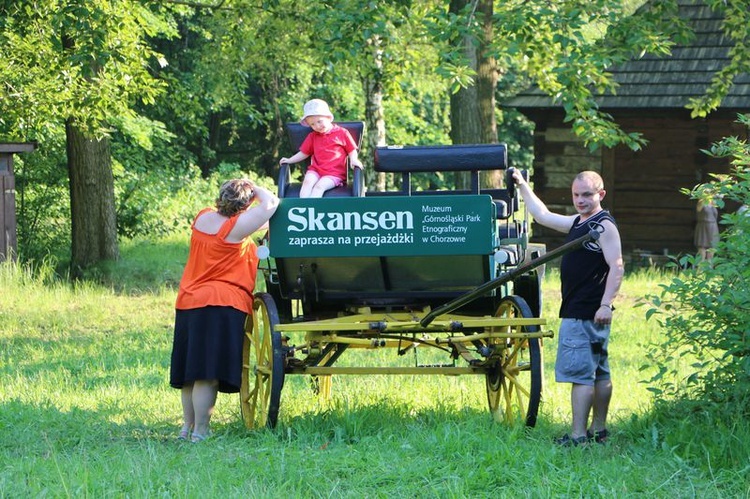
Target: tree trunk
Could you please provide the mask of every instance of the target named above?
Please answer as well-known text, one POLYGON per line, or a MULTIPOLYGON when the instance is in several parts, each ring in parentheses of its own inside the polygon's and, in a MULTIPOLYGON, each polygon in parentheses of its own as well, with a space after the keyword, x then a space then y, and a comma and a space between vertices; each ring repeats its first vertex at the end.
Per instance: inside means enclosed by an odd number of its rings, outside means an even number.
POLYGON ((66 123, 67 157, 70 187, 72 234, 71 276, 76 279, 82 276, 82 270, 99 261, 109 259, 115 260, 119 258, 116 221, 114 186, 109 139, 96 140, 87 138, 84 133, 69 121, 66 123))
MULTIPOLYGON (((475 144, 481 142, 482 134, 479 109, 478 90, 478 84, 465 88, 461 88, 450 96, 450 116, 451 126, 450 137, 453 144, 475 144)), ((476 71, 478 62, 477 57, 477 41, 467 34, 461 41, 463 53, 469 66, 476 71)), ((470 185, 470 176, 464 172, 457 172, 455 179, 456 189, 468 189, 470 185)), ((469 0, 450 0, 450 12, 457 14, 469 4, 469 0)))
POLYGON ((374 158, 374 153, 377 147, 386 145, 385 117, 383 103, 384 86, 383 81, 383 66, 381 42, 379 36, 374 36, 371 40, 372 53, 374 65, 371 74, 363 76, 362 81, 365 98, 366 140, 370 154, 362 158, 365 169, 368 187, 382 192, 386 190, 387 184, 387 178, 385 173, 375 174, 371 158, 374 158))
MULTIPOLYGON (((477 0, 474 13, 483 27, 480 41, 466 35, 462 41, 464 53, 470 67, 476 71, 476 84, 468 88, 463 88, 451 96, 451 140, 455 144, 498 143, 495 111, 495 91, 498 79, 497 60, 488 54, 493 34, 492 26, 493 6, 492 0, 477 0)), ((503 173, 499 171, 492 171, 481 174, 481 183, 483 187, 500 187, 503 183, 503 173)), ((467 0, 451 0, 450 9, 451 13, 458 13, 471 2, 467 0)), ((457 174, 455 187, 465 189, 469 187, 469 176, 465 174, 457 174)))
MULTIPOLYGON (((479 0, 477 6, 477 13, 482 24, 482 38, 479 43, 477 55, 477 89, 478 111, 480 126, 480 142, 494 144, 498 142, 495 109, 495 93, 498 79, 497 60, 489 54, 490 46, 493 35, 492 21, 493 11, 493 0, 479 0)), ((482 173, 482 187, 503 187, 503 172, 496 170, 482 173)))

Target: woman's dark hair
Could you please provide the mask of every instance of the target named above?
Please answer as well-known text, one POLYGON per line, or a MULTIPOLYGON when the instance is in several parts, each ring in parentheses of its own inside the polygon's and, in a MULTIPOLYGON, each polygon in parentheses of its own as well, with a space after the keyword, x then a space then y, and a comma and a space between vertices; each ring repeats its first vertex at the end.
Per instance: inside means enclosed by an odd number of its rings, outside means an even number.
POLYGON ((218 198, 216 200, 216 206, 218 213, 227 217, 231 217, 248 208, 252 201, 254 196, 253 185, 249 180, 243 179, 232 179, 223 183, 220 189, 218 198))

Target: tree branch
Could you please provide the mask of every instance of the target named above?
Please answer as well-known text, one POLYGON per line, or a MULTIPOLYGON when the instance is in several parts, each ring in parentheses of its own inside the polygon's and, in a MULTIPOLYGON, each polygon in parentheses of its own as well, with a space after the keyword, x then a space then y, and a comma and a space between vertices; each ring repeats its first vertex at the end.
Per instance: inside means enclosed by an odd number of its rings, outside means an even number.
MULTIPOLYGON (((182 5, 200 9, 216 9, 218 10, 223 8, 222 6, 226 0, 221 0, 216 4, 209 4, 201 2, 196 2, 184 0, 163 0, 162 3, 166 3, 182 5)), ((231 7, 226 7, 225 10, 231 10, 231 7)))

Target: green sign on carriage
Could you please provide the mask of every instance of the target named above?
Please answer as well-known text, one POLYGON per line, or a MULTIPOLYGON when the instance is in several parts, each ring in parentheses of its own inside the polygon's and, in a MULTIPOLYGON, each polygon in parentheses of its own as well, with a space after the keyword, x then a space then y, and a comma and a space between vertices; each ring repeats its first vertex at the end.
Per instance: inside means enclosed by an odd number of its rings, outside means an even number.
POLYGON ((390 196, 308 199, 284 198, 270 222, 270 253, 272 257, 363 256, 394 256, 491 254, 494 248, 494 229, 495 207, 489 195, 442 195, 438 196, 390 196))

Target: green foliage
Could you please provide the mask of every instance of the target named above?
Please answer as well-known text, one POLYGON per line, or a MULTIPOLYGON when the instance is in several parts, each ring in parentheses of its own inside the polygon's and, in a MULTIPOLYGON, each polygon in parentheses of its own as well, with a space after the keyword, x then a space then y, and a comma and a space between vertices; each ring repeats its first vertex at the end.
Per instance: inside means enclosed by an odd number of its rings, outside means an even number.
MULTIPOLYGON (((284 38, 277 38, 275 50, 269 47, 274 32, 284 30, 274 20, 273 11, 267 12, 255 6, 238 5, 231 1, 226 8, 214 11, 186 8, 174 14, 173 21, 181 37, 161 36, 150 42, 163 53, 166 64, 153 68, 153 72, 169 86, 169 92, 158 97, 154 106, 140 106, 142 112, 167 125, 171 146, 179 155, 190 156, 205 176, 222 161, 241 161, 244 167, 255 166, 270 148, 265 140, 274 130, 268 125, 274 121, 273 107, 280 105, 278 92, 268 86, 284 72, 295 72, 297 68, 289 68, 287 57, 294 60, 294 51, 288 50, 284 38)), ((290 25, 288 21, 285 26, 288 33, 290 25)))
POLYGON ((581 2, 576 0, 552 3, 543 1, 503 4, 496 13, 497 54, 502 64, 514 68, 527 75, 557 104, 562 106, 566 114, 566 120, 577 135, 581 136, 592 150, 604 145, 610 147, 622 143, 637 151, 646 141, 637 133, 626 133, 614 122, 612 116, 598 109, 595 95, 605 92, 616 93, 616 87, 607 68, 647 52, 666 53, 674 39, 683 38, 687 33, 684 23, 675 18, 677 6, 675 1, 653 2, 633 16, 630 4, 625 2, 602 0, 581 2))
POLYGON ((691 110, 691 117, 704 117, 719 107, 723 98, 731 87, 735 78, 739 75, 750 73, 750 10, 746 2, 742 1, 728 2, 724 0, 708 0, 707 2, 715 12, 724 16, 726 20, 722 25, 725 36, 736 44, 729 51, 730 62, 719 70, 714 76, 709 87, 703 96, 692 99, 687 107, 691 110))
POLYGON ((154 237, 159 238, 188 228, 199 210, 208 206, 213 206, 221 184, 229 178, 247 178, 274 191, 274 179, 260 177, 256 174, 241 171, 238 165, 221 163, 207 178, 202 177, 201 172, 195 167, 185 172, 179 169, 150 171, 142 168, 124 171, 118 183, 123 189, 118 195, 118 230, 121 235, 129 238, 138 237, 154 237))
MULTIPOLYGON (((647 295, 648 306, 647 315, 664 328, 664 337, 650 348, 648 358, 650 362, 659 366, 659 371, 651 381, 659 383, 653 389, 657 396, 694 398, 725 407, 741 406, 740 411, 750 411, 747 394, 750 390, 750 241, 750 216, 739 212, 723 214, 721 221, 724 229, 712 260, 704 262, 693 256, 684 256, 680 263, 688 268, 663 287, 660 293, 647 295), (691 366, 686 378, 677 374, 686 362, 691 366)), ((728 199, 744 206, 750 202, 750 147, 746 141, 730 136, 714 145, 708 153, 713 156, 731 158, 732 174, 725 176, 716 176, 713 181, 696 187, 690 194, 693 199, 720 195, 719 207, 728 199)), ((739 116, 739 122, 750 126, 750 115, 739 116)))
POLYGON ((15 167, 17 226, 19 258, 23 261, 32 262, 40 262, 50 257, 57 261, 70 261, 70 236, 71 228, 68 172, 65 163, 65 152, 64 137, 52 134, 50 129, 50 134, 42 144, 32 153, 19 156, 14 163, 15 167))
POLYGON ((84 2, 71 2, 60 0, 37 2, 22 0, 1 8, 5 21, 0 27, 0 72, 4 77, 0 90, 0 129, 5 137, 28 140, 39 139, 45 129, 70 121, 93 137, 108 135, 112 120, 133 118, 132 106, 137 102, 151 104, 164 86, 149 74, 149 64, 160 56, 145 43, 145 38, 168 29, 147 7, 136 1, 111 2, 103 0, 84 2))

